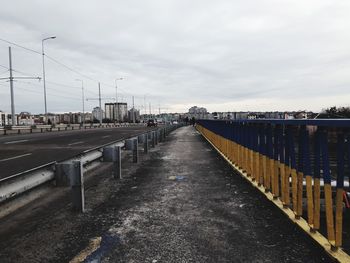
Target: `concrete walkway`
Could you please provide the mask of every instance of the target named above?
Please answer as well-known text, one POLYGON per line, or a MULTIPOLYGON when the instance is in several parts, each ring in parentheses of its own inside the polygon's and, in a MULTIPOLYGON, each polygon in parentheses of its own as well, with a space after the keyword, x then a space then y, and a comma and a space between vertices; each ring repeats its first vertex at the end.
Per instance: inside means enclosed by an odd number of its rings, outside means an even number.
MULTIPOLYGON (((143 160, 139 168, 131 173, 129 180, 118 189, 110 187, 103 193, 108 196, 100 204, 93 207, 87 214, 78 216, 69 221, 77 221, 70 227, 70 231, 59 238, 55 238, 55 233, 50 232, 52 220, 47 220, 38 228, 25 233, 27 238, 22 241, 32 245, 22 245, 35 254, 33 237, 40 245, 55 246, 45 258, 45 262, 78 262, 85 258, 85 262, 260 262, 331 262, 324 252, 318 247, 301 231, 295 226, 276 208, 232 170, 202 137, 190 126, 175 130, 158 149, 150 153, 150 157, 143 160)), ((15 259, 15 249, 0 249, 0 256, 15 259)), ((42 262, 43 256, 27 256, 28 262, 42 262)), ((8 236, 10 244, 16 244, 15 240, 20 236, 8 236)), ((56 212, 55 217, 65 217, 56 212)), ((0 246, 5 245, 4 240, 0 241, 0 246)), ((7 262, 5 258, 1 258, 1 262, 7 262)), ((61 223, 68 219, 61 218, 61 223)))

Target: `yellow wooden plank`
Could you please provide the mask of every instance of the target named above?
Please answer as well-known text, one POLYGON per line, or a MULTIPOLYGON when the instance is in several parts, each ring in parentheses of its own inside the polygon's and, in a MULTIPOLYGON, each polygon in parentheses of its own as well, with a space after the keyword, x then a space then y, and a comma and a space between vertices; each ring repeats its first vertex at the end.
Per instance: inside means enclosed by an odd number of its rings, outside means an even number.
POLYGON ((313 228, 314 230, 318 230, 320 227, 320 180, 319 178, 315 178, 314 181, 314 219, 313 228))
POLYGON ((328 239, 331 241, 335 241, 334 228, 333 208, 332 196, 332 192, 331 185, 329 184, 324 184, 325 199, 326 213, 326 219, 327 229, 328 239))
POLYGON ((292 198, 293 210, 297 217, 298 215, 298 179, 297 174, 295 169, 293 169, 291 170, 292 178, 292 198))
MULTIPOLYGON (((263 194, 280 209, 284 213, 288 216, 290 220, 296 224, 306 233, 313 239, 333 258, 337 261, 342 263, 350 262, 350 256, 340 248, 336 250, 332 249, 331 243, 321 234, 317 231, 309 231, 310 229, 309 225, 304 218, 296 219, 293 211, 289 208, 283 208, 283 204, 279 198, 275 199, 273 194, 270 192, 265 192, 265 188, 262 186, 258 186, 257 182, 252 180, 251 178, 247 176, 247 173, 244 173, 243 170, 233 163, 223 154, 219 150, 215 145, 208 140, 208 141, 218 152, 238 173, 255 187, 260 190, 262 194, 263 194)), ((320 191, 319 188, 319 179, 316 178, 314 181, 316 187, 315 196, 319 196, 320 191)), ((315 208, 317 203, 319 205, 319 197, 317 202, 315 197, 315 208)), ((319 209, 314 209, 315 212, 319 214, 319 209)), ((206 137, 202 134, 206 139, 206 137)))
POLYGON ((307 204, 308 222, 312 228, 313 227, 314 221, 314 204, 312 186, 312 177, 309 175, 307 175, 306 178, 306 186, 307 200, 307 204))
POLYGON ((344 192, 342 188, 338 188, 336 194, 336 210, 335 223, 336 221, 335 228, 335 245, 336 247, 340 247, 342 244, 342 235, 343 215, 343 194, 344 192))
MULTIPOLYGON (((298 172, 297 175, 297 210, 297 216, 302 216, 303 210, 303 180, 304 174, 302 172, 298 172)), ((311 196, 312 194, 312 187, 311 189, 311 196)))

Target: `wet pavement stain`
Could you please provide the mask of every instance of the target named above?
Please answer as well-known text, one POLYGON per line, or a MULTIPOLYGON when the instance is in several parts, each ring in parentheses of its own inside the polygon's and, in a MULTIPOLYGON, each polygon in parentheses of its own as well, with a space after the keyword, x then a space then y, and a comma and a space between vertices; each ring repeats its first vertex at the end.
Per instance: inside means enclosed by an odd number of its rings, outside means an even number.
POLYGON ((83 262, 86 263, 97 263, 101 262, 101 260, 107 253, 113 249, 116 249, 117 244, 120 242, 120 238, 115 235, 109 234, 108 233, 104 235, 103 234, 99 248, 96 250, 86 258, 83 262))

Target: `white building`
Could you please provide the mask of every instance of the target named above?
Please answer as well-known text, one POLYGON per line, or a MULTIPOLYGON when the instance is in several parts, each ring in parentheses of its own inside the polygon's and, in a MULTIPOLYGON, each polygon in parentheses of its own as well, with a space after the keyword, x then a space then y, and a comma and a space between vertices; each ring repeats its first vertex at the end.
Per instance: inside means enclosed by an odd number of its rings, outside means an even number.
POLYGON ((207 117, 208 113, 206 108, 194 106, 190 108, 188 113, 189 117, 190 118, 194 117, 196 119, 207 119, 207 117))
POLYGON ((0 111, 0 126, 3 126, 8 125, 8 114, 4 112, 0 111))
POLYGON ((140 120, 140 111, 134 108, 131 108, 128 112, 128 118, 129 122, 133 123, 141 121, 140 120))
POLYGON ((124 122, 128 120, 128 116, 127 103, 123 103, 119 102, 118 104, 117 102, 117 107, 115 108, 116 110, 115 114, 116 118, 116 121, 120 122, 124 122))
POLYGON ((32 115, 28 112, 21 112, 17 117, 17 121, 18 125, 23 125, 27 126, 34 125, 34 116, 32 115))
POLYGON ((99 107, 95 107, 92 112, 93 118, 99 121, 103 121, 102 120, 104 117, 104 111, 99 107))
POLYGON ((105 103, 105 118, 108 119, 112 120, 116 120, 116 103, 105 103))

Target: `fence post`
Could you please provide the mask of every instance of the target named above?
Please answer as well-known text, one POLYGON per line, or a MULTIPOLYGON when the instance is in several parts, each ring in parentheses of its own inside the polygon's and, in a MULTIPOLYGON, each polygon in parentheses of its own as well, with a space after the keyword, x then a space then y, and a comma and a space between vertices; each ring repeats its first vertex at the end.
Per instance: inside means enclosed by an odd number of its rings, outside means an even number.
POLYGON ((148 141, 148 135, 146 132, 144 135, 144 153, 148 153, 149 144, 148 141))
POLYGON ((71 186, 71 194, 72 198, 73 208, 74 209, 80 212, 84 212, 85 210, 84 190, 83 169, 81 161, 71 161, 73 162, 62 163, 56 164, 56 184, 59 186, 71 186))
POLYGON ((134 163, 138 163, 138 139, 136 138, 134 139, 133 140, 133 161, 134 163))
POLYGON ((156 142, 155 131, 152 131, 151 135, 152 133, 151 137, 152 135, 152 143, 151 147, 154 148, 156 144, 156 142))
POLYGON ((113 177, 116 179, 122 179, 121 170, 121 147, 119 146, 109 146, 104 148, 103 149, 103 161, 106 162, 113 162, 113 177))

